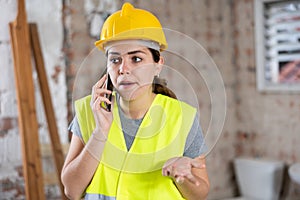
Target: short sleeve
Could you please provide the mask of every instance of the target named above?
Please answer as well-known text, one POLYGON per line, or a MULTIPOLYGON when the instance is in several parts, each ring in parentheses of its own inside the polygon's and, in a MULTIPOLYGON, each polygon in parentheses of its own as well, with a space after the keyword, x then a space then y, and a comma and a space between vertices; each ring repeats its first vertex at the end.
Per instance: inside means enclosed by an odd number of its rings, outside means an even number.
POLYGON ((186 141, 184 153, 183 155, 187 157, 194 158, 199 156, 207 151, 207 147, 206 147, 202 130, 201 126, 200 126, 198 114, 196 114, 195 118, 189 133, 186 141))
POLYGON ((82 138, 82 134, 81 133, 79 124, 76 115, 71 122, 68 128, 69 132, 70 131, 75 135, 81 138, 82 138))

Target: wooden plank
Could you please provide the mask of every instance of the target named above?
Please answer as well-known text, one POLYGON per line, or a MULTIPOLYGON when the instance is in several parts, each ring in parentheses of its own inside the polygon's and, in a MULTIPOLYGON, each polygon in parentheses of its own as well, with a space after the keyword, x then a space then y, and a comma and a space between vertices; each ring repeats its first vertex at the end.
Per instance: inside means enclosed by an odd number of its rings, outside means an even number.
MULTIPOLYGON (((52 172, 44 172, 43 174, 44 180, 44 184, 47 185, 55 185, 59 184, 60 178, 61 177, 58 177, 56 173, 51 171, 52 172)), ((51 157, 53 158, 53 153, 51 144, 47 143, 42 143, 41 145, 40 143, 42 157, 43 159, 47 159, 51 157)), ((63 154, 66 155, 68 151, 69 147, 69 144, 62 144, 63 154)))
MULTIPOLYGON (((53 153, 51 144, 47 143, 41 143, 40 145, 42 158, 44 158, 53 157, 53 153)), ((62 144, 62 146, 63 154, 66 155, 69 149, 69 144, 62 144)))
POLYGON ((18 106, 18 118, 20 135, 22 143, 22 151, 23 167, 25 186, 26 199, 35 199, 44 200, 45 198, 44 193, 43 178, 40 149, 39 149, 38 126, 36 114, 34 91, 34 86, 32 76, 31 51, 27 21, 25 9, 25 4, 24 0, 19 0, 18 5, 18 13, 15 21, 9 24, 13 52, 15 81, 18 106))
POLYGON ((33 51, 33 55, 38 76, 39 83, 41 91, 43 102, 45 112, 48 125, 49 134, 50 136, 55 165, 56 169, 57 177, 59 177, 59 184, 62 196, 62 199, 67 199, 64 194, 64 188, 60 180, 61 173, 64 162, 64 156, 57 128, 55 115, 52 104, 52 100, 50 90, 48 84, 47 77, 45 69, 43 56, 42 54, 37 26, 35 23, 29 24, 30 36, 31 43, 33 51))
POLYGON ((61 178, 58 178, 56 173, 48 172, 49 173, 44 173, 44 184, 47 185, 56 185, 60 182, 59 179, 61 178))

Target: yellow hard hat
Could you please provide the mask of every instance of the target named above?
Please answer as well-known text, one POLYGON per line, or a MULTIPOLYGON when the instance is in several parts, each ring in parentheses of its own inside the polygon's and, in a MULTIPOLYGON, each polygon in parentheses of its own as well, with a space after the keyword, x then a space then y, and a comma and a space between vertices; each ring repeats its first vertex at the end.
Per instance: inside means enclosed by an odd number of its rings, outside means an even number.
POLYGON ((139 9, 134 8, 130 3, 123 3, 122 9, 109 16, 105 22, 104 22, 100 36, 100 40, 96 41, 95 44, 99 49, 104 51, 106 42, 109 42, 123 40, 139 39, 144 40, 148 40, 152 41, 157 42, 159 46, 161 51, 165 50, 167 48, 167 44, 165 36, 161 25, 158 19, 151 13, 145 10, 139 9))

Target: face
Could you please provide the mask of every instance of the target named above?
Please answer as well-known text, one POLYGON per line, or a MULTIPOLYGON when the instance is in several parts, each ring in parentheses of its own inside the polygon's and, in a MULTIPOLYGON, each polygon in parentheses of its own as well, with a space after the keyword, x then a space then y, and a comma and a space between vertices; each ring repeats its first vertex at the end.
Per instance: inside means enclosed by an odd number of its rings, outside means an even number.
POLYGON ((154 76, 159 74, 161 70, 162 59, 157 63, 154 62, 152 55, 150 51, 147 47, 139 45, 131 44, 119 44, 121 45, 114 46, 109 49, 107 53, 107 69, 110 75, 113 84, 115 88, 121 96, 123 98, 126 100, 133 100, 139 97, 140 95, 150 93, 152 92, 152 83, 154 76))

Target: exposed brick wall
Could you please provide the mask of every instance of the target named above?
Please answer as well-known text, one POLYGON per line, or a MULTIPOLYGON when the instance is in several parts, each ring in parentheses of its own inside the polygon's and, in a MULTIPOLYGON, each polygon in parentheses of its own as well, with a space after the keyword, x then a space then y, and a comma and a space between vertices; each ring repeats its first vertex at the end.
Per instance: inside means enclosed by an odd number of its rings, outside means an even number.
POLYGON ((16 127, 17 125, 17 118, 7 117, 5 117, 0 119, 0 137, 4 137, 7 132, 12 129, 16 127))

